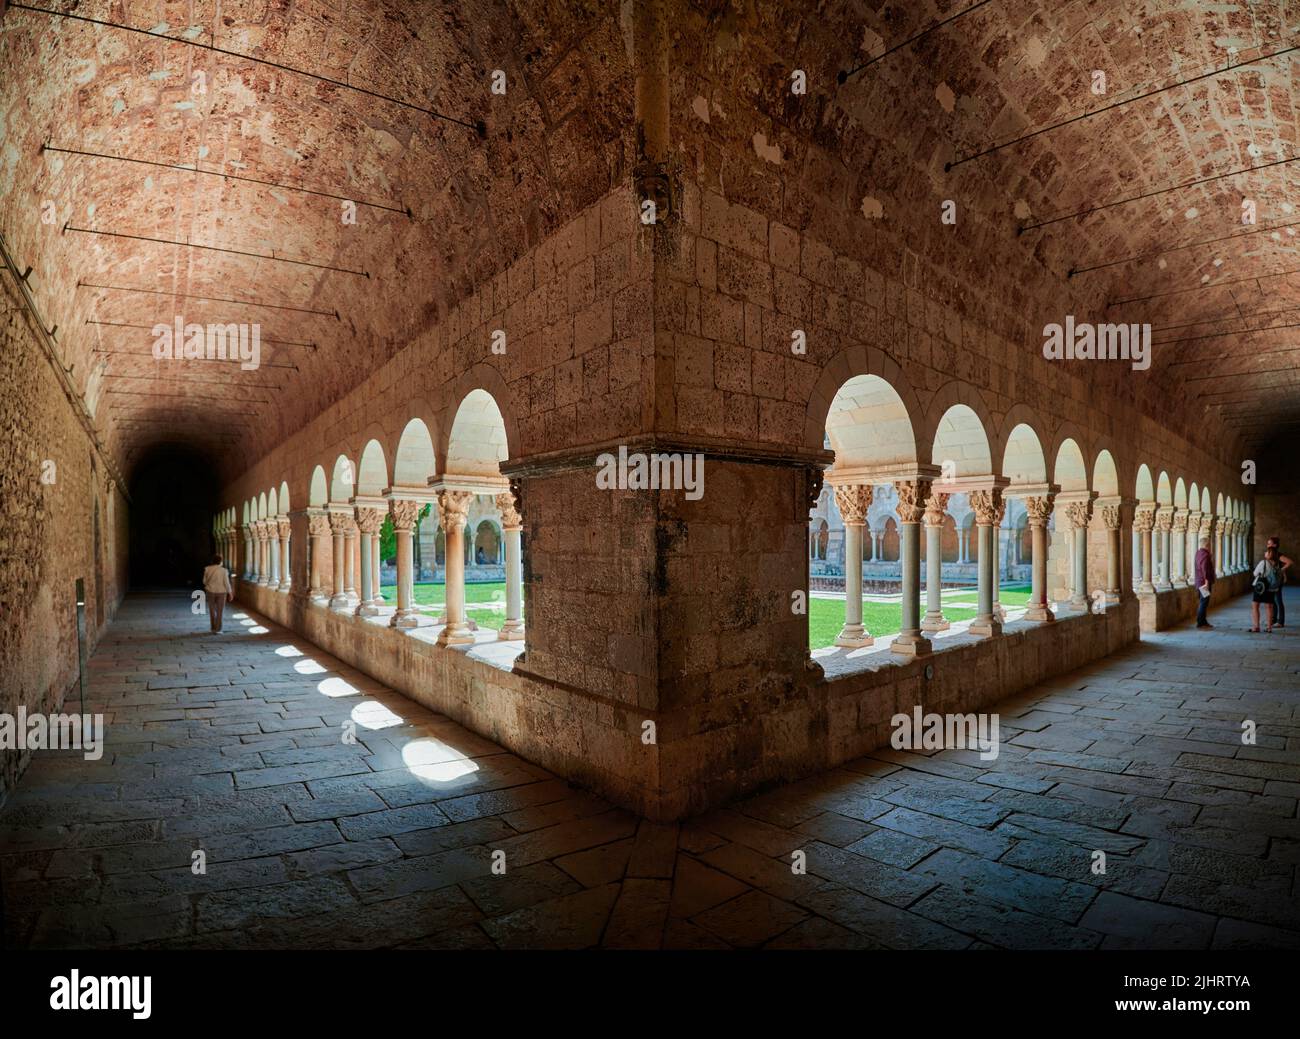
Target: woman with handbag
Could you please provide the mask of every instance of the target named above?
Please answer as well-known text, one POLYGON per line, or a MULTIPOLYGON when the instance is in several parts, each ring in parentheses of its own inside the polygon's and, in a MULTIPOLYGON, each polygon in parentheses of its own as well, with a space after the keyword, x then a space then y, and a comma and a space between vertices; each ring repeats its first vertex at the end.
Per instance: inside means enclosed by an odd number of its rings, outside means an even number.
POLYGON ((1273 627, 1275 591, 1280 587, 1285 567, 1277 561, 1278 551, 1270 546, 1265 549, 1264 558, 1258 563, 1253 572, 1252 597, 1252 626, 1249 630, 1256 633, 1260 632, 1260 605, 1265 607, 1266 631, 1271 633, 1273 627))
POLYGON ((1277 553, 1277 560, 1282 566, 1281 580, 1274 594, 1274 627, 1285 627, 1285 613, 1283 593, 1287 579, 1286 574, 1292 562, 1290 558, 1281 552, 1278 536, 1270 536, 1267 541, 1267 546, 1273 548, 1277 553))

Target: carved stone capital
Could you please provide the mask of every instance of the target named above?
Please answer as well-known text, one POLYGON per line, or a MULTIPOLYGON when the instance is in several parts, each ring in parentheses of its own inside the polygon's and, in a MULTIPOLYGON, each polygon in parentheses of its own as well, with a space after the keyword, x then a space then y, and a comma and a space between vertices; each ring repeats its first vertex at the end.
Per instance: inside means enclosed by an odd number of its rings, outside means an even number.
POLYGON ((1045 526, 1053 510, 1054 495, 1050 495, 1025 497, 1024 502, 1028 521, 1030 526, 1045 526))
POLYGON ((520 529, 522 525, 522 518, 517 505, 512 483, 512 491, 497 494, 494 499, 496 506, 501 513, 503 530, 511 530, 520 529))
POLYGON ((308 531, 310 536, 315 537, 326 537, 330 535, 330 526, 328 517, 325 515, 310 515, 308 518, 308 531))
POLYGON ((859 525, 864 524, 873 499, 873 487, 869 485, 838 485, 833 488, 836 505, 846 524, 859 525))
POLYGON ((1187 510, 1176 510, 1173 515, 1172 524, 1172 530, 1176 533, 1185 533, 1188 526, 1188 514, 1187 510))
POLYGON ((331 531, 334 535, 345 536, 355 531, 355 522, 351 515, 339 512, 330 512, 327 517, 331 531))
POLYGON ((437 502, 441 523, 445 531, 462 530, 466 524, 469 509, 476 495, 471 491, 440 490, 437 496, 437 502))
POLYGON ((291 520, 286 517, 282 517, 277 520, 278 534, 279 541, 285 542, 289 541, 291 534, 291 520))
POLYGON ((1154 529, 1155 519, 1155 506, 1143 504, 1138 506, 1135 515, 1134 525, 1137 530, 1144 532, 1149 532, 1154 529))
POLYGON ((1087 528, 1092 510, 1091 502, 1077 501, 1068 503, 1066 509, 1066 514, 1071 525, 1076 528, 1087 528))
POLYGON ((970 506, 975 513, 977 524, 989 526, 999 523, 1005 507, 1002 492, 997 489, 984 489, 970 492, 969 497, 970 506))
POLYGON ((406 499, 390 499, 390 512, 392 516, 395 531, 408 534, 414 531, 421 508, 421 502, 406 499))
POLYGON ((924 516, 926 525, 936 527, 942 526, 950 496, 949 494, 932 491, 927 499, 924 516))
POLYGON ((1157 510, 1155 518, 1155 528, 1162 532, 1166 532, 1172 530, 1173 518, 1173 510, 1169 507, 1162 507, 1157 510))
POLYGON ((902 524, 915 524, 920 522, 925 510, 926 501, 930 495, 932 480, 919 478, 917 479, 895 481, 894 486, 898 495, 897 513, 902 524))
POLYGON ((356 511, 356 523, 361 533, 370 536, 380 533, 385 515, 381 509, 374 507, 367 507, 357 506, 356 511))
POLYGON ((1108 504, 1101 507, 1101 513, 1104 525, 1109 530, 1116 530, 1120 528, 1122 515, 1121 508, 1119 505, 1108 504))

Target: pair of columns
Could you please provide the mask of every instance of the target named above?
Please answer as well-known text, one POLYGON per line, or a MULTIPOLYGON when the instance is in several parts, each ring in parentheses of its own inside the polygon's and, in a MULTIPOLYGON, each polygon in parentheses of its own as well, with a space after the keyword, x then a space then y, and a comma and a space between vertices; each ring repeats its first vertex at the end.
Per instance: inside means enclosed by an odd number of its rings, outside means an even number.
POLYGON ((291 589, 289 555, 291 524, 287 516, 269 519, 253 521, 248 525, 250 537, 246 542, 249 546, 248 559, 249 568, 245 573, 246 578, 255 584, 286 592, 291 589))
POLYGON ((361 617, 378 616, 384 600, 380 592, 378 541, 386 504, 382 499, 364 500, 353 499, 350 505, 336 505, 309 515, 309 532, 312 538, 309 593, 314 600, 326 599, 329 608, 361 617), (332 555, 332 593, 327 597, 322 585, 322 561, 328 544, 332 555))

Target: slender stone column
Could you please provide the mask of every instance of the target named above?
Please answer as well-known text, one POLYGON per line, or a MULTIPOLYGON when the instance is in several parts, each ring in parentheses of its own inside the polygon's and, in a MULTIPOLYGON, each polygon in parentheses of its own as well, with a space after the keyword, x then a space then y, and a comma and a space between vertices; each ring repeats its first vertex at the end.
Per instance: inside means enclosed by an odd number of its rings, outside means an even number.
POLYGON ((1154 594, 1155 588, 1152 579, 1152 533, 1155 521, 1155 506, 1151 503, 1140 503, 1135 518, 1135 528, 1139 531, 1141 572, 1137 590, 1141 594, 1154 594))
POLYGON ((243 527, 243 547, 242 576, 244 580, 251 581, 253 570, 253 546, 254 542, 251 523, 246 523, 243 527))
POLYGON ((313 600, 326 599, 326 593, 322 586, 322 560, 325 552, 329 551, 327 546, 330 530, 328 516, 323 513, 309 513, 308 522, 310 545, 309 563, 310 569, 310 578, 309 597, 313 600))
POLYGON ((360 574, 361 580, 360 598, 355 611, 356 616, 363 617, 377 616, 379 612, 375 599, 376 586, 374 582, 375 571, 373 563, 374 538, 383 523, 383 513, 379 508, 357 506, 355 510, 356 524, 359 531, 361 560, 360 574))
MULTIPOLYGON (((1214 551, 1213 530, 1213 517, 1212 513, 1202 513, 1201 522, 1198 534, 1198 550, 1199 548, 1199 538, 1208 538, 1210 542, 1209 548, 1212 555, 1214 551)), ((1212 562, 1217 572, 1217 559, 1212 559, 1212 562)))
POLYGON ((1054 495, 1028 497, 1024 500, 1031 533, 1031 595, 1025 617, 1029 621, 1048 622, 1054 621, 1055 617, 1048 604, 1046 583, 1047 571, 1047 523, 1053 508, 1054 495))
POLYGON ((353 520, 345 513, 331 510, 328 517, 332 540, 333 568, 333 593, 328 604, 331 609, 346 610, 349 604, 345 588, 345 567, 346 533, 353 520))
MULTIPOLYGON (((380 532, 376 531, 371 538, 372 582, 373 591, 372 604, 378 611, 385 603, 381 585, 381 541, 380 532)), ((381 521, 380 530, 382 530, 382 520, 383 514, 381 510, 381 521)))
POLYGON ((842 648, 855 649, 872 645, 874 640, 863 624, 862 594, 863 548, 862 540, 868 511, 873 501, 873 487, 869 485, 841 485, 832 487, 836 503, 845 525, 845 618, 843 627, 834 644, 842 648))
POLYGON ((993 528, 1002 510, 1002 491, 995 489, 970 491, 970 502, 976 518, 978 582, 977 607, 977 617, 972 621, 968 630, 973 634, 985 637, 995 636, 1001 633, 1002 624, 994 612, 992 585, 995 579, 994 570, 993 528))
POLYGON ((457 645, 473 643, 476 638, 466 622, 464 573, 465 569, 465 532, 468 510, 475 496, 473 492, 443 489, 436 493, 440 518, 446 536, 446 624, 438 637, 439 645, 457 645))
POLYGON ((291 524, 289 517, 285 516, 278 519, 277 524, 279 555, 279 576, 278 591, 287 593, 291 591, 290 552, 291 524))
POLYGON ((1188 587, 1186 558, 1188 509, 1176 509, 1173 516, 1171 531, 1171 586, 1179 589, 1188 587))
POLYGON ((1233 572, 1239 572, 1242 568, 1242 564, 1240 546, 1240 531, 1241 525, 1239 520, 1234 518, 1230 522, 1230 526, 1232 542, 1231 556, 1233 565, 1233 572))
POLYGON ((1003 548, 1002 543, 1004 535, 1002 524, 1005 515, 1006 501, 1004 496, 999 502, 992 537, 992 583, 991 587, 993 613, 1000 623, 1005 623, 1005 612, 1000 602, 1000 591, 1002 559, 1003 548))
POLYGON ((1155 518, 1155 527, 1160 540, 1160 557, 1155 585, 1158 591, 1165 591, 1173 589, 1170 578, 1170 555, 1171 533, 1173 518, 1173 509, 1169 506, 1162 506, 1157 510, 1155 518))
POLYGON ((522 609, 522 558, 521 543, 522 525, 517 486, 512 484, 511 491, 497 494, 494 500, 501 515, 505 558, 506 608, 506 619, 498 634, 498 640, 516 641, 524 638, 524 625, 522 609))
POLYGON ((931 491, 927 501, 924 516, 926 531, 926 612, 920 626, 922 631, 933 632, 946 630, 951 626, 942 613, 941 587, 942 575, 941 544, 942 527, 950 494, 931 491))
POLYGON ((1188 512, 1185 547, 1188 586, 1194 586, 1195 575, 1194 570, 1195 555, 1199 547, 1199 542, 1202 514, 1197 510, 1193 509, 1188 512))
POLYGON ((1213 519, 1213 538, 1212 545, 1214 549, 1214 561, 1216 569, 1216 576, 1224 576, 1227 571, 1223 556, 1224 548, 1225 517, 1220 516, 1213 519))
POLYGON ((890 645, 891 652, 912 657, 931 653, 932 644, 922 633, 920 625, 920 594, 919 527, 932 484, 928 477, 896 481, 894 485, 898 496, 897 512, 900 520, 900 563, 902 587, 900 632, 890 645))
POLYGON ((356 590, 357 582, 357 540, 358 534, 355 519, 349 513, 344 529, 345 544, 344 551, 344 592, 347 607, 354 611, 360 600, 356 590))
POLYGON ((278 518, 272 518, 267 521, 267 542, 268 574, 267 586, 272 590, 278 590, 280 579, 279 524, 278 518))
POLYGON ((1090 612, 1091 605, 1087 588, 1087 556, 1088 526, 1092 508, 1090 501, 1070 501, 1065 509, 1073 531, 1073 573, 1071 607, 1085 613, 1090 612))
POLYGON ((1107 575, 1104 601, 1106 605, 1117 604, 1122 600, 1121 586, 1122 536, 1122 511, 1120 505, 1108 503, 1101 506, 1101 515, 1107 534, 1107 575))
POLYGON ((412 535, 423 503, 415 500, 392 498, 389 503, 395 533, 397 564, 396 609, 389 623, 392 628, 412 628, 420 626, 421 618, 415 607, 413 596, 414 575, 412 535))
POLYGON ((266 586, 269 582, 269 543, 267 521, 259 520, 256 525, 257 549, 257 568, 255 583, 261 586, 266 586))

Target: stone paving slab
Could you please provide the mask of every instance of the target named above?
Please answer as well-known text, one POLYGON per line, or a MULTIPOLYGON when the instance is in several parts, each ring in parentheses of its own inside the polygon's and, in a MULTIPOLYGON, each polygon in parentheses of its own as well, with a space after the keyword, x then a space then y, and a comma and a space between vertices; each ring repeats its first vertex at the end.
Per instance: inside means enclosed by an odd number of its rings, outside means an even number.
POLYGON ((1300 931, 1300 633, 1279 630, 1266 643, 1245 633, 1244 600, 1220 609, 1213 632, 1180 627, 998 704, 1003 742, 994 761, 962 748, 911 753, 886 747, 820 775, 759 793, 676 826, 641 821, 361 674, 297 636, 235 605, 220 636, 198 630, 184 597, 131 596, 89 662, 89 705, 107 715, 106 755, 92 763, 75 753, 39 754, 0 813, 0 882, 4 886, 7 948, 186 948, 1055 949, 1299 949, 1300 931), (1246 718, 1258 724, 1255 744, 1240 743, 1246 718), (356 743, 341 738, 347 720, 356 721, 356 743))

